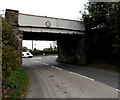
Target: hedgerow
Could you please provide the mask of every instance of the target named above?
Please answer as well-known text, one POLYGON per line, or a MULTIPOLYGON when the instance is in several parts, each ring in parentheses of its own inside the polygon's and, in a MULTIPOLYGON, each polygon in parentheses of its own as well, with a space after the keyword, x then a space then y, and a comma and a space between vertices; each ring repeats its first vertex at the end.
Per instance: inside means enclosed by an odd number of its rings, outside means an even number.
POLYGON ((2 90, 3 94, 3 98, 4 97, 7 90, 7 86, 10 80, 11 80, 10 77, 10 76, 12 72, 13 71, 18 68, 19 68, 21 63, 20 64, 20 59, 19 59, 21 54, 20 54, 18 50, 18 45, 19 47, 18 41, 14 34, 15 31, 11 24, 9 23, 4 19, 2 19, 2 80, 3 92, 2 90))

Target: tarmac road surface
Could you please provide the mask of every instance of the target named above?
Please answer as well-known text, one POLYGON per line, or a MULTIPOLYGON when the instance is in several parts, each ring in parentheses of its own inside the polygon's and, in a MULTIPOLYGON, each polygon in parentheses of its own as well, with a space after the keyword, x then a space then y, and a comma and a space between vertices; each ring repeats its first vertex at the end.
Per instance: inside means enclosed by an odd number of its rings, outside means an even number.
POLYGON ((26 98, 118 98, 119 95, 118 94, 119 90, 118 85, 118 74, 116 73, 110 72, 106 72, 101 70, 88 68, 81 67, 58 63, 55 61, 56 57, 57 56, 43 56, 45 57, 40 56, 38 57, 28 58, 24 58, 23 61, 23 68, 28 74, 30 81, 30 85, 27 93, 26 98), (110 82, 113 84, 106 84, 110 82), (102 76, 105 75, 107 76, 102 76))

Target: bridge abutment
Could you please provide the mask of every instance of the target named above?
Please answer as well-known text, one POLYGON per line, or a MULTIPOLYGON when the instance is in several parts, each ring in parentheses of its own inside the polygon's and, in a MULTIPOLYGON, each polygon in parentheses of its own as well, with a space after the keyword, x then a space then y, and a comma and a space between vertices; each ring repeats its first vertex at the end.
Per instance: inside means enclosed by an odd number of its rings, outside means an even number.
POLYGON ((72 34, 71 38, 69 35, 67 39, 67 37, 59 39, 58 42, 58 61, 61 62, 75 64, 85 64, 86 62, 86 53, 85 40, 85 36, 81 35, 75 35, 73 36, 72 34))
POLYGON ((6 9, 5 18, 7 22, 8 22, 13 26, 14 32, 15 37, 16 37, 19 44, 18 51, 19 51, 21 55, 19 59, 20 59, 21 65, 22 63, 22 44, 23 36, 23 32, 22 31, 18 29, 19 24, 18 23, 18 17, 19 11, 16 10, 6 9))

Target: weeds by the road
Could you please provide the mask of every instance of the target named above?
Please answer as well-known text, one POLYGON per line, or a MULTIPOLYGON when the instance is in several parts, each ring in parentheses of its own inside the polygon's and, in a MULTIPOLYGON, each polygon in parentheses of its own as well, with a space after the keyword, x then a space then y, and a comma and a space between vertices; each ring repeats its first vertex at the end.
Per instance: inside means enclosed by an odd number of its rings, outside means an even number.
POLYGON ((29 81, 27 74, 22 70, 21 69, 17 69, 13 71, 12 70, 11 75, 9 79, 9 82, 8 82, 6 87, 3 86, 3 90, 5 88, 6 91, 3 97, 4 98, 23 98, 25 95, 25 93, 28 87, 29 81))
POLYGON ((111 61, 111 63, 109 60, 105 60, 101 59, 103 60, 99 59, 93 59, 89 61, 85 66, 86 67, 96 68, 106 70, 108 71, 119 72, 120 68, 120 62, 116 61, 116 62, 111 61))
MULTIPOLYGON (((96 68, 109 71, 115 72, 119 72, 120 70, 120 62, 116 60, 117 61, 113 61, 112 59, 112 61, 104 59, 90 59, 92 60, 88 60, 90 61, 85 64, 81 64, 83 65, 77 63, 71 64, 73 63, 68 63, 70 64, 78 66, 88 67, 92 68, 96 68)), ((57 57, 56 61, 59 62, 63 63, 65 62, 61 62, 57 57)))

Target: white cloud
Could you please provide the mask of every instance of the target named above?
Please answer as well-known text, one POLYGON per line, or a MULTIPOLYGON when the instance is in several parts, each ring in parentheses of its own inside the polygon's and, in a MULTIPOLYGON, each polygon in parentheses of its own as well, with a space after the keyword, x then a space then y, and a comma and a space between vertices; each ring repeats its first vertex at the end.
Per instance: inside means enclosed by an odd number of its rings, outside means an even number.
POLYGON ((89 0, 2 0, 1 3, 2 5, 0 6, 0 10, 5 10, 6 8, 11 9, 19 10, 21 14, 22 13, 25 13, 38 15, 45 16, 56 17, 60 18, 73 19, 77 18, 79 14, 79 10, 82 10, 84 7, 83 3, 84 4, 89 0))

